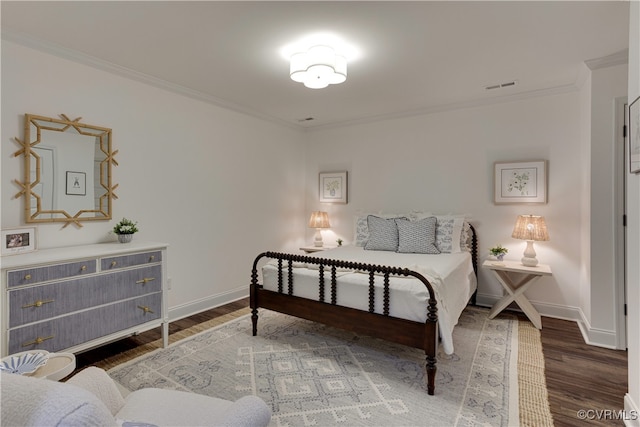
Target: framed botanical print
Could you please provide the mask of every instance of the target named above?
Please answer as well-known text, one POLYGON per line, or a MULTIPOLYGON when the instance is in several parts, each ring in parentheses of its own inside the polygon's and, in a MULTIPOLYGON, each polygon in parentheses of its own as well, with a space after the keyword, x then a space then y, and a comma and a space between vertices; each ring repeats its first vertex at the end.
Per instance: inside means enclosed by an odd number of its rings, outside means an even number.
POLYGON ((547 203, 547 186, 546 173, 547 161, 543 160, 541 161, 503 162, 496 162, 494 165, 494 203, 499 204, 528 203, 547 203))
POLYGON ((323 172, 319 174, 319 201, 323 203, 341 203, 346 204, 348 200, 347 196, 348 192, 347 171, 341 172, 323 172))

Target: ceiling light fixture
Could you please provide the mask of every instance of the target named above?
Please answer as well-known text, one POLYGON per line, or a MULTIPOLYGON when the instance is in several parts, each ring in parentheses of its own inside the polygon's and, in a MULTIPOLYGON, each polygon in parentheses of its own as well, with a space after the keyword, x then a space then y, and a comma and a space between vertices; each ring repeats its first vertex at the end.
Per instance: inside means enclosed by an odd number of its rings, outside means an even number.
POLYGON ((346 81, 347 73, 347 62, 346 57, 335 52, 332 47, 324 45, 315 45, 306 51, 295 53, 290 57, 290 76, 293 81, 303 83, 307 88, 318 89, 324 88, 331 84, 338 84, 346 81))

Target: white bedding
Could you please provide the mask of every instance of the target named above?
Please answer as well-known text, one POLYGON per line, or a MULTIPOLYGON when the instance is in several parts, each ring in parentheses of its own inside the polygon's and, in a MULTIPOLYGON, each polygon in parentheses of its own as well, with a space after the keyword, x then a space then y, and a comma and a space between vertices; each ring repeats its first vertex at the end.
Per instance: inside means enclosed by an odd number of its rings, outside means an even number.
MULTIPOLYGON (((397 267, 408 268, 421 274, 429 280, 436 294, 439 328, 443 349, 448 354, 452 354, 454 350, 452 339, 453 328, 457 323, 459 317, 477 286, 470 253, 466 252, 431 255, 427 254, 410 254, 385 251, 373 251, 354 246, 343 246, 309 255, 315 257, 397 267)), ((391 316, 419 322, 426 322, 427 310, 428 290, 418 279, 390 277, 390 302, 389 311, 391 316)), ((368 275, 347 270, 337 270, 337 305, 368 311, 368 275)), ((294 295, 315 300, 319 300, 318 265, 294 263, 293 267, 294 273, 294 295)), ((264 289, 277 291, 277 261, 273 260, 262 267, 264 289)), ((376 298, 375 313, 383 314, 382 277, 375 277, 376 298)), ((330 268, 325 268, 325 301, 330 303, 330 268)), ((283 291, 287 293, 287 262, 283 261, 283 291)))

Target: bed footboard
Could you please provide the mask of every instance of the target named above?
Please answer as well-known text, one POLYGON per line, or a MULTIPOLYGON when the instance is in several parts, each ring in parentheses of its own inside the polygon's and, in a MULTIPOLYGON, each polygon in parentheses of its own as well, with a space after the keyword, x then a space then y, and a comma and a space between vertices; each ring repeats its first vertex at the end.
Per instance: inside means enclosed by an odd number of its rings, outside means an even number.
POLYGON ((428 394, 433 395, 435 390, 436 360, 438 341, 437 318, 437 304, 432 286, 424 276, 412 270, 400 268, 274 252, 264 252, 256 257, 251 274, 250 303, 253 335, 257 335, 258 309, 260 307, 358 333, 425 350, 428 394), (429 292, 426 321, 422 323, 393 317, 389 315, 389 278, 394 276, 406 277, 411 276, 422 282, 429 292), (336 304, 337 286, 336 269, 348 269, 361 272, 369 275, 369 310, 365 311, 340 306, 336 304), (302 263, 318 265, 319 293, 317 301, 293 296, 293 263, 302 263), (278 291, 265 290, 258 282, 258 263, 264 258, 275 259, 278 263, 278 291), (376 279, 382 280, 383 313, 379 314, 374 312, 376 279), (325 280, 329 283, 330 295, 324 295, 325 280), (287 272, 286 284, 283 270, 286 266, 287 272))

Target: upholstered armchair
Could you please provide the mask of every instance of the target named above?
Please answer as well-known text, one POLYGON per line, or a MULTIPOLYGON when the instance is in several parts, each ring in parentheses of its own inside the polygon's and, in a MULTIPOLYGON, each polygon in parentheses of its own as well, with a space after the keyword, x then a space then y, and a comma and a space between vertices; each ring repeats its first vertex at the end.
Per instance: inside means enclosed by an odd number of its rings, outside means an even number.
POLYGON ((90 366, 63 383, 6 373, 0 373, 1 391, 1 426, 147 426, 267 426, 271 418, 270 410, 263 400, 255 396, 245 396, 234 402, 187 392, 150 388, 138 390, 124 395, 104 370, 90 366))

